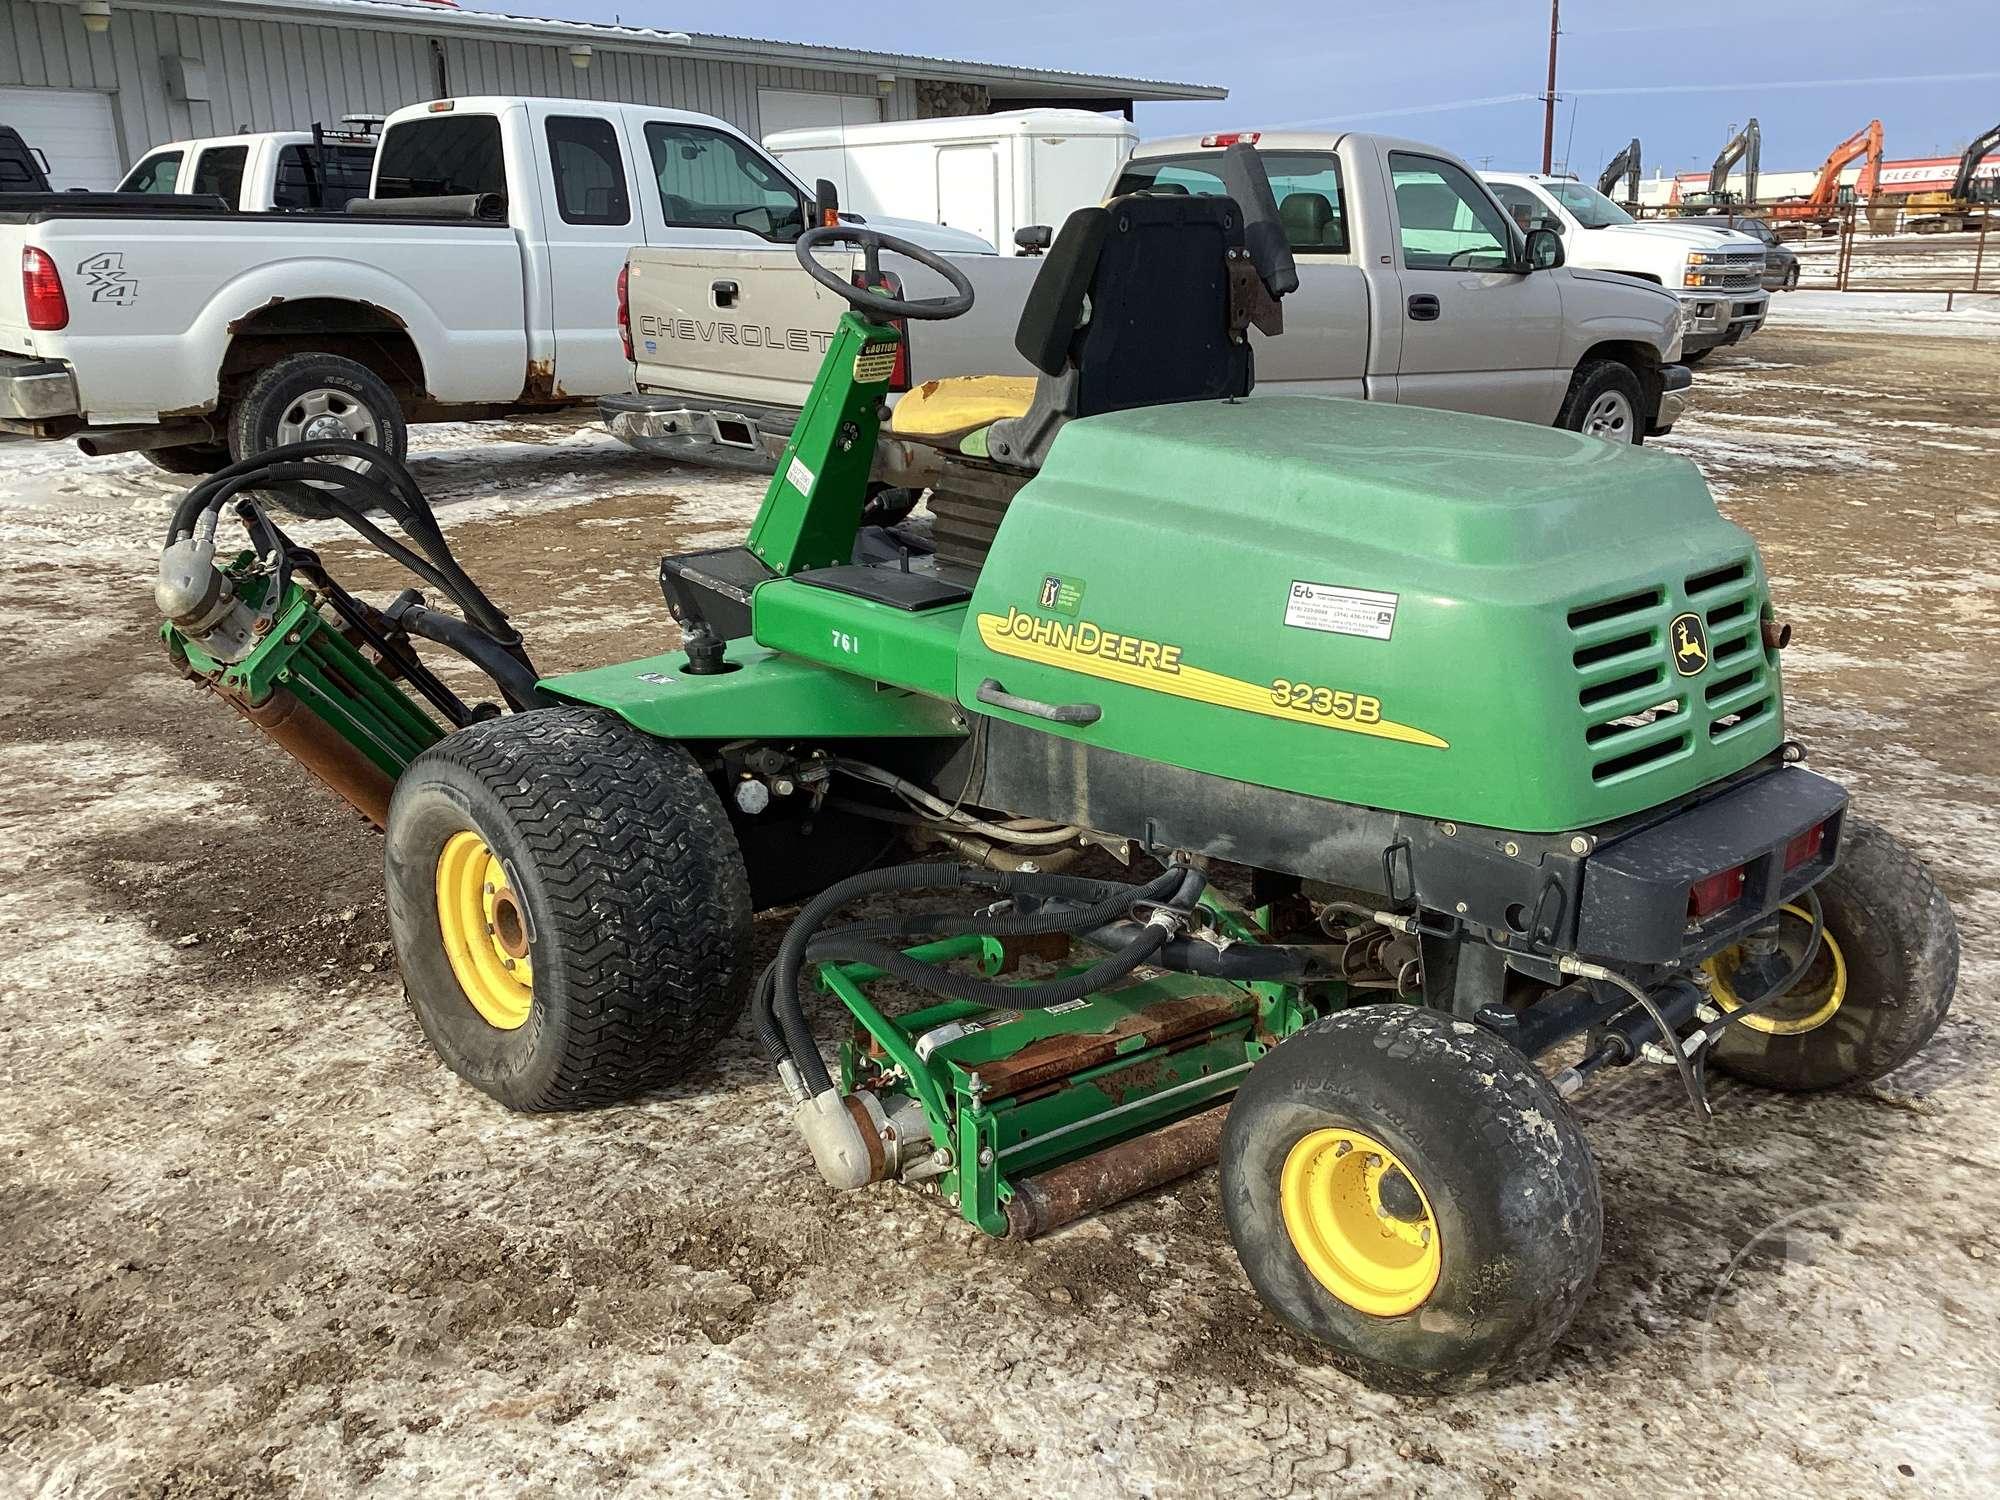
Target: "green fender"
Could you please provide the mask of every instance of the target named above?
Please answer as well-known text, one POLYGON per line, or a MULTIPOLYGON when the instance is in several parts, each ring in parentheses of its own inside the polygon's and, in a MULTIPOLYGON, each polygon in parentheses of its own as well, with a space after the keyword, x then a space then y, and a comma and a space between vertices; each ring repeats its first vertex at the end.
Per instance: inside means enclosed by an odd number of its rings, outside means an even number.
POLYGON ((919 738, 956 736, 965 733, 965 715, 952 703, 768 650, 746 638, 731 642, 726 656, 736 669, 715 676, 685 673, 686 655, 680 651, 544 679, 542 690, 570 701, 607 708, 644 733, 676 740, 816 738, 919 738))

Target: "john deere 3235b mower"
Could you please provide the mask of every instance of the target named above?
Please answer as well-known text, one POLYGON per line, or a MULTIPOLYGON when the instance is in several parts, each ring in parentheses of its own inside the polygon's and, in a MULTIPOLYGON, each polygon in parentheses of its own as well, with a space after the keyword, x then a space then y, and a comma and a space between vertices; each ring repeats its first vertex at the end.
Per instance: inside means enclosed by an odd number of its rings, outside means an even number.
POLYGON ((1297 274, 1255 153, 1238 147, 1225 165, 1231 197, 1129 196, 1073 215, 1045 259, 1016 336, 1035 378, 935 381, 895 406, 890 437, 932 462, 929 525, 864 519, 902 320, 958 316, 973 296, 961 271, 918 247, 840 224, 805 233, 799 265, 851 303, 744 545, 663 559, 660 578, 685 649, 543 679, 504 615, 455 564, 428 506, 400 464, 351 443, 304 444, 232 466, 189 492, 175 517, 159 584, 172 656, 385 828, 389 913, 406 988, 426 1035, 453 1070, 515 1110, 571 1109, 629 1098, 694 1071, 747 1006, 817 1170, 839 1190, 898 1180, 996 1236, 1032 1237, 1217 1158, 1228 1228, 1251 1283, 1281 1318, 1381 1386, 1446 1390, 1526 1367, 1562 1334, 1596 1269, 1602 1216, 1595 1167, 1564 1100, 1604 1067, 1645 1058, 1673 1066, 1703 1115, 1708 1070, 1802 1091, 1877 1077, 1910 1058, 1941 1023, 1956 982, 1953 918, 1920 862, 1809 769, 1783 726, 1777 625, 1757 550, 1684 461, 1544 428, 1359 402, 1251 395, 1250 327, 1276 334, 1297 274), (301 484, 458 609, 357 600, 252 497, 301 484), (419 660, 419 639, 475 662, 505 704, 468 704, 419 660), (773 964, 750 973, 753 910, 803 901, 773 964), (946 295, 913 301, 880 271, 885 249, 946 278, 946 295), (904 833, 956 851, 956 862, 878 863, 904 833), (849 282, 813 252, 859 242, 869 269, 849 282), (235 503, 248 548, 217 561, 217 520, 235 503), (811 1013, 845 1010, 837 1057, 822 1056, 811 1013))

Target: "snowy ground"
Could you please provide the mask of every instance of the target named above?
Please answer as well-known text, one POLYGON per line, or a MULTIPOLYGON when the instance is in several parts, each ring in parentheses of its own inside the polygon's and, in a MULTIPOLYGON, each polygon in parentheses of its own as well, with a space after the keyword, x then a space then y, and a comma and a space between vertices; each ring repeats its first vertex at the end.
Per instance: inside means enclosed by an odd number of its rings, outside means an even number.
MULTIPOLYGON (((153 637, 150 567, 173 487, 136 458, 86 460, 58 447, 0 445, 0 928, 0 1496, 664 1494, 1560 1496, 1615 1494, 1985 1496, 2000 1465, 2000 1089, 1995 1086, 2000 806, 2000 365, 1992 345, 1909 324, 1814 323, 1801 293, 1743 354, 1718 353, 1698 373, 1699 409, 1664 446, 1692 458, 1761 545, 1798 640, 1786 657, 1791 728, 1870 814, 1927 850, 1965 929, 1959 1005, 1927 1054, 1877 1089, 1808 1099, 1723 1088, 1712 1128, 1692 1126, 1667 1076, 1619 1072, 1576 1101, 1604 1177, 1607 1235, 1596 1290, 1546 1373, 1516 1387, 1434 1401, 1391 1400, 1357 1386, 1260 1312, 1227 1246, 1209 1173, 1027 1247, 982 1241, 915 1196, 886 1188, 840 1197, 818 1185, 746 1036, 685 1087, 629 1107, 562 1120, 510 1117, 435 1065, 401 1003, 380 908, 379 843, 279 755, 171 676, 153 637)), ((418 467, 471 571, 514 611, 548 669, 637 655, 671 642, 653 559, 736 535, 760 482, 659 466, 575 425, 421 428, 418 467)), ((365 594, 400 587, 392 569, 319 528, 329 558, 365 594)))

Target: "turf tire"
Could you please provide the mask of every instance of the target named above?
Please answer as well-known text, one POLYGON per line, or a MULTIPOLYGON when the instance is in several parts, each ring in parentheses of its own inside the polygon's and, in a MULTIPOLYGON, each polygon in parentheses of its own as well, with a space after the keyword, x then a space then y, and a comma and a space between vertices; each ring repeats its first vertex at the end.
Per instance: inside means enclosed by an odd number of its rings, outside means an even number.
POLYGON ((1600 1251, 1602 1215, 1595 1164, 1565 1105, 1530 1061, 1489 1033, 1434 1011, 1394 1002, 1354 1008, 1317 1022, 1284 1042, 1257 1064, 1232 1106, 1220 1148, 1221 1188, 1228 1229, 1245 1270, 1264 1302, 1296 1331, 1335 1350, 1337 1362, 1374 1387, 1399 1393, 1434 1394, 1499 1382, 1537 1365, 1569 1325, 1593 1279, 1600 1251), (1379 1140, 1408 1165, 1431 1203, 1442 1254, 1437 1283, 1423 1304, 1400 1316, 1378 1316, 1352 1308, 1320 1283, 1295 1249, 1283 1216, 1278 1185, 1288 1153, 1307 1134, 1326 1127, 1349 1127, 1379 1140))
POLYGON ((1795 1034, 1772 1034, 1738 1023, 1720 1034, 1710 1055, 1717 1067, 1743 1080, 1783 1091, 1805 1092, 1876 1080, 1913 1058, 1938 1030, 1954 997, 1961 949, 1951 908, 1924 865, 1902 843, 1877 825, 1849 816, 1837 867, 1817 886, 1827 932, 1839 946, 1847 967, 1847 993, 1839 1009, 1823 1025, 1795 1034))
POLYGON ((603 710, 562 708, 501 717, 460 730, 417 758, 398 782, 390 808, 385 857, 392 934, 410 1001, 426 1037, 447 1066, 513 1110, 554 1112, 613 1104, 676 1081, 701 1064, 741 1013, 749 982, 750 897, 743 862, 718 795, 686 749, 641 733, 603 710), (436 891, 437 857, 451 834, 470 829, 503 861, 526 913, 534 976, 532 1009, 524 1026, 503 1031, 483 1021, 461 988, 441 944, 436 891))

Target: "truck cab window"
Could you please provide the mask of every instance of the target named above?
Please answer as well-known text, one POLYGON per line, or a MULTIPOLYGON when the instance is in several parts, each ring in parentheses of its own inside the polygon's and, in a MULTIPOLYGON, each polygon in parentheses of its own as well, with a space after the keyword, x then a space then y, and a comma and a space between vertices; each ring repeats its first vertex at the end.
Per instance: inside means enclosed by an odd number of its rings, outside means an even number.
POLYGON ((1501 269, 1514 263, 1514 239, 1505 217, 1463 171, 1446 162, 1392 151, 1389 159, 1404 268, 1409 269, 1501 269))
MULTIPOLYGON (((1291 249, 1305 253, 1347 253, 1348 243, 1338 162, 1328 153, 1259 150, 1259 156, 1268 175, 1291 249)), ((1139 192, 1217 196, 1225 195, 1213 154, 1155 158, 1128 164, 1117 183, 1113 196, 1139 192)))
POLYGON ((582 116, 550 116, 545 127, 558 208, 564 222, 571 224, 622 225, 630 221, 629 200, 617 135, 608 119, 582 116))
POLYGON ((150 194, 170 194, 174 192, 183 156, 179 151, 157 153, 142 160, 127 176, 118 188, 118 192, 150 194))
POLYGON ((669 225, 744 229, 765 238, 786 241, 795 240, 805 229, 805 208, 798 188, 774 165, 737 138, 710 128, 655 120, 644 129, 665 220, 669 225))
POLYGON ((248 155, 248 146, 212 147, 198 156, 191 191, 196 194, 213 194, 220 197, 232 208, 238 207, 248 155))
POLYGON ((440 116, 405 122, 387 130, 379 147, 375 196, 383 198, 507 194, 507 180, 499 119, 490 115, 440 116))
POLYGON ((366 196, 374 155, 372 148, 349 146, 316 146, 296 144, 284 147, 278 157, 273 192, 273 207, 283 210, 313 210, 343 213, 350 199, 366 196))

